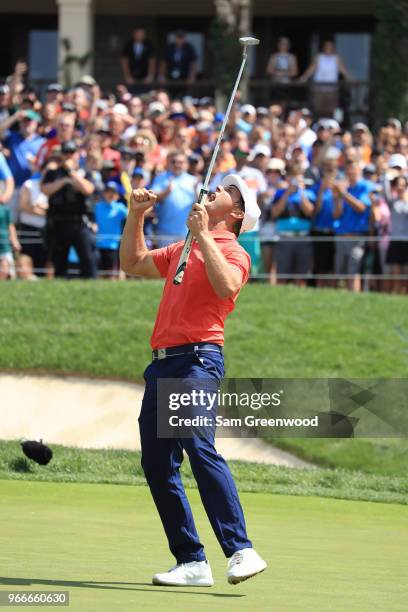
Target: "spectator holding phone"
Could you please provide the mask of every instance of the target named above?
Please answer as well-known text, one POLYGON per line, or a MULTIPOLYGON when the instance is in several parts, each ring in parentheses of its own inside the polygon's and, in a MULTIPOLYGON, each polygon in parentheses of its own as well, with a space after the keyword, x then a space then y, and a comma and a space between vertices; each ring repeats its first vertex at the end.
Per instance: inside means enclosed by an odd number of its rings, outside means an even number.
POLYGON ((304 178, 301 163, 297 162, 290 165, 288 170, 288 188, 280 189, 276 192, 272 209, 272 218, 276 220, 276 229, 280 239, 277 250, 277 274, 287 281, 292 275, 296 275, 295 283, 299 286, 306 286, 306 278, 301 278, 309 275, 311 268, 311 245, 309 241, 301 239, 310 234, 311 220, 314 210, 315 195, 313 191, 305 187, 304 178))

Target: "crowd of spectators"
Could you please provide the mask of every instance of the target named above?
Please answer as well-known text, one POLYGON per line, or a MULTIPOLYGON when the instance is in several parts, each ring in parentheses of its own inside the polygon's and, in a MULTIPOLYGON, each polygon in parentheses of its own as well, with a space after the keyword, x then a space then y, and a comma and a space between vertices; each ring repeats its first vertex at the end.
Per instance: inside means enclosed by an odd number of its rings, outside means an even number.
MULTIPOLYGON (((118 86, 114 92, 103 93, 92 77, 85 74, 75 86, 65 90, 57 83, 49 84, 43 101, 24 82, 25 67, 19 64, 11 78, 0 87, 0 278, 76 277, 120 279, 118 251, 130 193, 133 188, 148 187, 159 195, 153 215, 145 220, 145 235, 150 247, 160 247, 185 237, 187 215, 199 192, 224 117, 210 97, 171 99, 164 88, 134 93, 135 69, 130 62, 130 46, 128 61, 122 61, 127 83, 118 86)), ((238 99, 234 104, 216 163, 210 189, 214 189, 226 173, 237 172, 255 192, 263 212, 258 229, 245 238, 245 246, 251 253, 257 276, 271 283, 294 282, 299 285, 346 286, 355 291, 366 289, 407 293, 408 251, 408 125, 402 126, 398 119, 390 118, 374 133, 361 121, 346 129, 331 117, 316 119, 310 109, 275 104, 257 108, 238 99)), ((291 56, 284 38, 277 56, 272 56, 267 69, 281 79, 283 70, 298 74, 295 58, 283 63, 283 54, 291 56)), ((151 56, 145 54, 143 78, 146 86, 155 67, 151 56)), ((315 60, 303 78, 318 68, 315 60)))

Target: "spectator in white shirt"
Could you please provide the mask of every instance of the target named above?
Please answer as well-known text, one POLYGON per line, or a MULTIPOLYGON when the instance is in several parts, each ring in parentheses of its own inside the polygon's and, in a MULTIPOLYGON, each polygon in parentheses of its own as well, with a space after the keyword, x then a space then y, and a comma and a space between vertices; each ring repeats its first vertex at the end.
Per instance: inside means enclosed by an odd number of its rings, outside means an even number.
POLYGON ((319 117, 332 117, 334 112, 338 105, 339 93, 338 86, 339 76, 342 75, 345 80, 350 80, 350 76, 341 57, 336 52, 334 43, 331 41, 324 41, 321 53, 316 54, 308 68, 299 79, 299 82, 307 82, 311 76, 314 84, 313 89, 313 102, 315 114, 319 117))

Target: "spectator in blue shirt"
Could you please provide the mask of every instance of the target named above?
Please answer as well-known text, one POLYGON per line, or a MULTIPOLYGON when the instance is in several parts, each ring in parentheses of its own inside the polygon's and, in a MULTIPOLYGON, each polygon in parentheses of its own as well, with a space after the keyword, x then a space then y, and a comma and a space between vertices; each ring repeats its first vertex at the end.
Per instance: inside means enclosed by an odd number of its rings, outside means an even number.
POLYGON ((114 281, 117 277, 119 269, 119 250, 120 240, 127 214, 127 207, 122 203, 118 201, 119 195, 118 186, 115 181, 109 181, 106 185, 103 194, 103 200, 96 203, 94 209, 95 221, 98 227, 96 239, 96 245, 98 250, 99 262, 99 269, 104 277, 114 281))
POLYGON ((186 155, 182 153, 178 153, 171 155, 168 161, 169 165, 169 170, 157 176, 153 182, 151 189, 158 195, 157 203, 155 210, 157 219, 156 234, 158 237, 158 246, 162 247, 185 238, 187 231, 186 221, 191 208, 197 197, 196 192, 197 178, 191 175, 187 171, 188 163, 186 155))
POLYGON ((369 183, 361 177, 361 170, 358 161, 350 159, 345 162, 345 169, 346 181, 335 181, 333 188, 335 203, 334 215, 335 219, 334 228, 336 235, 341 239, 336 241, 335 268, 336 275, 348 274, 348 285, 349 289, 357 292, 361 290, 361 265, 365 248, 365 242, 363 237, 368 235, 369 227, 371 202, 369 197, 370 189, 369 183))
POLYGON ((311 188, 315 195, 316 203, 312 218, 312 223, 311 236, 318 238, 313 241, 313 274, 317 276, 316 281, 316 286, 321 287, 334 286, 333 279, 322 278, 323 275, 332 275, 334 271, 334 256, 335 252, 334 245, 334 197, 333 190, 334 184, 338 177, 338 157, 332 156, 324 160, 321 167, 321 173, 322 178, 315 183, 311 188))
POLYGON ((311 261, 311 246, 309 241, 305 241, 301 238, 309 235, 311 224, 310 219, 314 211, 315 193, 311 190, 305 188, 304 178, 301 163, 294 163, 289 167, 288 178, 289 187, 285 189, 280 189, 276 192, 272 209, 272 216, 276 220, 276 228, 279 238, 277 253, 277 274, 287 279, 294 274, 298 275, 295 281, 298 286, 306 286, 306 279, 300 277, 310 273, 311 261))
POLYGON ((14 188, 14 180, 6 159, 3 153, 0 150, 0 205, 7 204, 13 194, 14 188))
POLYGON ((15 191, 9 203, 13 224, 18 220, 19 196, 19 191, 24 182, 32 176, 32 165, 41 146, 46 141, 37 132, 39 122, 41 121, 40 115, 32 110, 19 110, 0 124, 0 138, 4 139, 4 147, 10 151, 8 163, 15 182, 15 191), (18 120, 19 124, 19 130, 15 131, 10 129, 18 120))

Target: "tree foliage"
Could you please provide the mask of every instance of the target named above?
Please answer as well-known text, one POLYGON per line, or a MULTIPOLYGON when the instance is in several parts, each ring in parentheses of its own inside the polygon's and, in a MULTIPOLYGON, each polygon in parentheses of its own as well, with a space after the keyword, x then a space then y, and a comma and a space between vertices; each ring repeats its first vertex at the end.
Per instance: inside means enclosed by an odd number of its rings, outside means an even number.
POLYGON ((408 120, 408 0, 376 0, 376 10, 377 24, 374 36, 374 44, 373 48, 374 54, 374 105, 377 122, 381 122, 385 117, 396 116, 403 120, 408 120))

